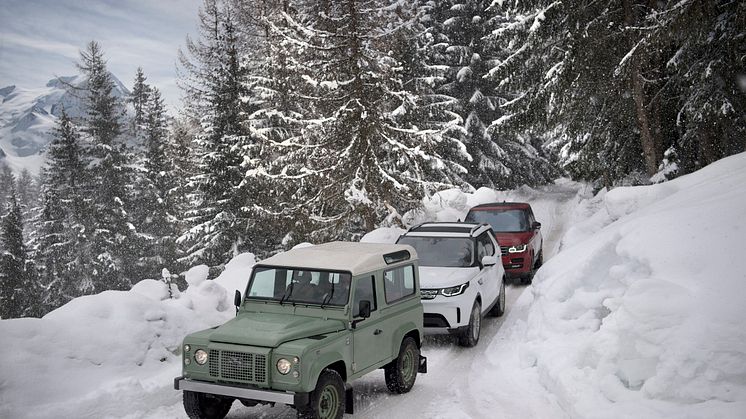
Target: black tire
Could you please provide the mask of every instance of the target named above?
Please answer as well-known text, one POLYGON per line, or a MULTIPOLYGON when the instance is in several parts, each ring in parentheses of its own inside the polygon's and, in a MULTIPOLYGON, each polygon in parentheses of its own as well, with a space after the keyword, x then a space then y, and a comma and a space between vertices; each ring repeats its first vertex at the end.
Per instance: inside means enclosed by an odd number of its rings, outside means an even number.
POLYGON ((543 264, 543 249, 539 251, 539 255, 535 263, 534 264, 534 270, 538 270, 543 264))
POLYGON ((495 304, 489 312, 489 315, 496 317, 500 317, 504 314, 506 301, 505 300, 505 283, 506 279, 503 278, 497 302, 495 304))
POLYGON ((299 418, 310 419, 341 419, 345 413, 346 407, 346 401, 345 384, 342 378, 338 372, 330 369, 324 369, 320 375, 315 388, 309 395, 309 404, 305 406, 296 406, 299 418))
POLYGON ((384 367, 385 379, 386 385, 390 392, 400 394, 409 392, 414 385, 418 373, 420 352, 415 340, 411 337, 406 337, 401 344, 398 357, 384 367))
POLYGON ((526 285, 531 285, 532 283, 533 278, 534 274, 532 270, 527 276, 521 278, 521 284, 526 285))
POLYGON ((208 394, 189 391, 184 390, 183 393, 183 402, 185 410, 190 419, 223 419, 230 410, 234 399, 208 394))
POLYGON ((479 301, 475 301, 470 315, 468 327, 467 327, 459 338, 459 345, 467 347, 475 347, 478 343, 481 331, 481 304, 479 301))

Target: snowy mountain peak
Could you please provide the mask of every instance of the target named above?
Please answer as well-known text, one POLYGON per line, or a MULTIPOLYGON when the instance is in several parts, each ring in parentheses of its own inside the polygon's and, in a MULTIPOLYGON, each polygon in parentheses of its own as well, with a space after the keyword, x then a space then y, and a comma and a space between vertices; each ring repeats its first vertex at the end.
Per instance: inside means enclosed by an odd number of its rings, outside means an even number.
POLYGON ((13 91, 16 87, 15 85, 11 85, 1 88, 0 89, 0 97, 5 97, 13 91))
MULTIPOLYGON (((3 87, 0 92, 0 161, 8 164, 14 171, 19 172, 25 167, 33 173, 38 173, 45 159, 44 154, 47 144, 51 141, 54 125, 63 108, 73 118, 81 118, 85 116, 85 110, 80 97, 74 90, 86 88, 86 81, 81 75, 56 77, 48 81, 43 88, 32 89, 20 88, 14 85, 3 87)), ((117 77, 111 74, 114 85, 113 94, 121 99, 126 97, 131 93, 117 77)))

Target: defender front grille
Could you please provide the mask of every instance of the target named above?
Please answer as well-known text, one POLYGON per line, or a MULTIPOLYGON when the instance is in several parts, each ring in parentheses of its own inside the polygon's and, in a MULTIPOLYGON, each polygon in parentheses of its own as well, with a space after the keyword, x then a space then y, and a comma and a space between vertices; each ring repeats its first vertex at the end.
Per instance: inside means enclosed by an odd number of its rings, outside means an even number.
POLYGON ((213 377, 231 381, 235 381, 257 383, 266 383, 267 377, 266 356, 261 354, 246 353, 231 351, 209 350, 209 374, 213 377))

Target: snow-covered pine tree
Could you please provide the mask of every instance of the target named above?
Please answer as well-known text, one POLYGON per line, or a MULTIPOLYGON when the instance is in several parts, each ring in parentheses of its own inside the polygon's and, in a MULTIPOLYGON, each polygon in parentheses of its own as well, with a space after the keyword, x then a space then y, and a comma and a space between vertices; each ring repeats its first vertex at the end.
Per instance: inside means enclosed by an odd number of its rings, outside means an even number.
POLYGON ((16 196, 15 187, 11 184, 7 194, 7 201, 4 215, 0 221, 0 247, 2 251, 0 255, 0 318, 4 319, 21 317, 28 314, 34 299, 35 284, 28 260, 28 255, 23 233, 23 222, 21 209, 16 196))
POLYGON ((114 83, 106 65, 100 45, 92 40, 81 53, 79 68, 86 79, 85 92, 85 102, 87 113, 83 131, 89 136, 91 161, 89 168, 92 203, 93 229, 91 236, 93 258, 91 276, 95 292, 111 289, 128 289, 135 274, 131 271, 136 265, 138 248, 136 231, 129 218, 126 207, 128 203, 127 182, 130 175, 127 158, 126 146, 121 136, 122 128, 123 107, 120 101, 113 93, 114 83))
POLYGON ((307 61, 314 58, 308 55, 307 43, 303 40, 310 21, 308 11, 298 10, 302 3, 282 0, 248 2, 232 0, 242 32, 246 34, 247 50, 254 52, 246 56, 249 98, 249 124, 254 140, 243 144, 245 178, 241 185, 242 193, 252 201, 253 205, 245 209, 244 215, 254 220, 254 251, 260 254, 272 252, 297 243, 312 226, 304 221, 308 219, 309 211, 301 204, 307 179, 306 160, 309 141, 303 134, 304 121, 313 118, 313 93, 301 76, 307 72, 307 61))
POLYGON ((134 83, 128 101, 132 104, 134 112, 132 119, 132 131, 137 135, 145 123, 146 119, 146 108, 149 101, 150 87, 146 82, 147 78, 145 77, 142 67, 137 67, 134 83))
POLYGON ((42 187, 43 201, 41 211, 35 220, 36 232, 33 244, 38 274, 43 290, 42 305, 45 312, 52 310, 81 295, 89 294, 95 291, 90 275, 90 270, 92 265, 89 238, 89 232, 93 229, 90 214, 91 201, 89 186, 86 177, 87 158, 84 153, 79 134, 63 108, 57 123, 53 140, 49 146, 47 163, 43 170, 44 183, 42 187))
POLYGON ((624 81, 613 77, 614 69, 623 56, 631 31, 622 31, 624 16, 622 8, 590 1, 569 4, 546 0, 492 4, 496 18, 489 42, 503 47, 489 73, 490 79, 505 91, 509 100, 501 105, 510 119, 502 120, 497 128, 549 139, 551 148, 560 156, 562 165, 575 177, 586 179, 613 179, 635 171, 644 170, 640 156, 642 152, 635 125, 629 122, 635 120, 634 102, 624 81))
POLYGON ((746 3, 727 1, 700 2, 694 1, 668 1, 646 13, 644 27, 648 29, 647 36, 640 37, 631 54, 642 54, 642 60, 650 60, 651 51, 657 56, 660 68, 657 76, 663 80, 657 83, 646 74, 643 81, 648 84, 654 83, 654 94, 662 98, 663 104, 655 108, 664 123, 661 150, 669 150, 677 155, 679 174, 691 172, 726 156, 746 150, 746 114, 738 109, 746 109, 743 81, 739 81, 739 76, 746 73, 746 51, 743 46, 746 39, 746 3), (672 122, 665 126, 667 120, 672 122))
POLYGON ((445 69, 437 89, 440 93, 454 98, 456 104, 455 111, 461 116, 460 135, 470 157, 466 163, 468 171, 466 178, 471 185, 477 188, 483 186, 494 187, 511 174, 505 163, 508 159, 507 153, 495 144, 485 128, 500 116, 499 99, 493 83, 483 78, 487 72, 492 53, 483 39, 488 32, 489 17, 485 11, 491 2, 487 0, 457 0, 437 3, 430 8, 429 33, 438 41, 431 50, 431 64, 445 69))
POLYGON ((354 238, 376 227, 379 221, 419 205, 423 196, 453 183, 453 174, 434 151, 437 145, 432 133, 410 125, 399 125, 396 111, 402 104, 411 101, 411 93, 405 88, 402 63, 389 54, 391 42, 402 29, 407 27, 413 18, 387 2, 346 0, 342 2, 307 2, 308 16, 315 16, 310 11, 329 10, 318 19, 308 19, 308 24, 320 23, 323 27, 310 26, 291 42, 304 43, 307 51, 307 64, 302 74, 307 88, 311 90, 309 108, 314 112, 313 117, 304 121, 304 138, 309 142, 302 155, 307 166, 303 169, 303 188, 299 190, 297 207, 309 212, 306 240, 319 241, 343 238, 354 238))
POLYGON ((27 168, 23 168, 17 180, 17 191, 19 203, 22 209, 24 219, 31 219, 35 208, 39 205, 39 196, 37 188, 37 183, 33 176, 27 168))
POLYGON ((235 24, 234 12, 232 8, 214 0, 206 0, 200 11, 200 37, 197 41, 187 40, 186 53, 179 54, 182 71, 181 84, 184 88, 192 116, 198 116, 203 129, 197 139, 200 157, 199 174, 193 179, 198 185, 200 196, 199 208, 189 214, 193 226, 179 238, 179 242, 186 246, 186 255, 183 261, 190 264, 199 262, 215 266, 225 263, 240 250, 252 247, 253 221, 242 213, 253 205, 239 187, 244 179, 242 149, 253 140, 248 136, 245 111, 246 75, 240 52, 241 40, 235 24))
POLYGON ((455 185, 467 186, 468 167, 471 157, 467 152, 463 140, 461 127, 463 120, 457 111, 459 102, 451 96, 437 92, 437 88, 444 82, 447 70, 443 65, 433 64, 439 61, 433 58, 440 48, 440 43, 443 39, 431 25, 440 7, 432 2, 418 2, 397 2, 399 16, 409 16, 407 24, 401 27, 389 43, 391 49, 389 54, 401 63, 402 86, 409 93, 393 113, 398 125, 428 133, 434 143, 433 152, 441 157, 443 164, 447 166, 455 185))
POLYGON ((139 231, 147 238, 148 250, 143 258, 139 262, 143 269, 146 277, 155 278, 164 268, 173 270, 177 254, 175 241, 178 228, 173 199, 171 192, 175 186, 175 174, 169 153, 167 125, 164 102, 158 89, 151 87, 148 101, 145 106, 143 132, 145 141, 144 170, 145 184, 140 192, 141 198, 141 204, 148 214, 141 225, 139 231))
POLYGON ((199 126, 183 118, 177 118, 172 121, 167 137, 169 154, 172 166, 172 172, 177 175, 173 177, 174 187, 168 193, 173 203, 179 225, 179 231, 184 231, 185 225, 186 213, 194 207, 194 203, 198 201, 196 186, 192 180, 196 176, 198 163, 195 148, 195 142, 199 126))
POLYGON ((8 196, 11 190, 11 189, 15 187, 15 177, 13 174, 12 170, 4 161, 0 161, 0 209, 4 209, 7 203, 8 196))
POLYGON ((746 120, 742 113, 731 111, 744 106, 744 98, 737 84, 738 69, 745 68, 740 40, 746 37, 745 6, 740 2, 721 2, 625 0, 613 6, 595 1, 563 2, 537 0, 511 3, 496 2, 493 7, 502 19, 489 39, 506 47, 491 71, 491 78, 509 91, 521 93, 503 106, 513 117, 504 124, 541 129, 546 137, 555 137, 552 147, 557 150, 563 164, 575 178, 600 179, 608 185, 634 174, 643 180, 658 170, 666 150, 673 150, 679 158, 679 173, 687 173, 726 155, 742 151, 746 120))

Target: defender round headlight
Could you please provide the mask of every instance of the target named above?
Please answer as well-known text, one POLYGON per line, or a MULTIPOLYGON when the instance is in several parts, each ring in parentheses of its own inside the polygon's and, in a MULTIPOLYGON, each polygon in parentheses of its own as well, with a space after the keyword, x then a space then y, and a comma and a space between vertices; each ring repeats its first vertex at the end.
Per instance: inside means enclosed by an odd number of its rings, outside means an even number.
POLYGON ((284 375, 288 374, 290 372, 292 365, 292 363, 288 360, 284 358, 280 358, 277 362, 276 366, 278 371, 279 372, 284 375))
POLYGON ((198 365, 204 365, 207 361, 208 360, 208 356, 207 352, 201 349, 198 349, 194 354, 194 358, 198 365))

